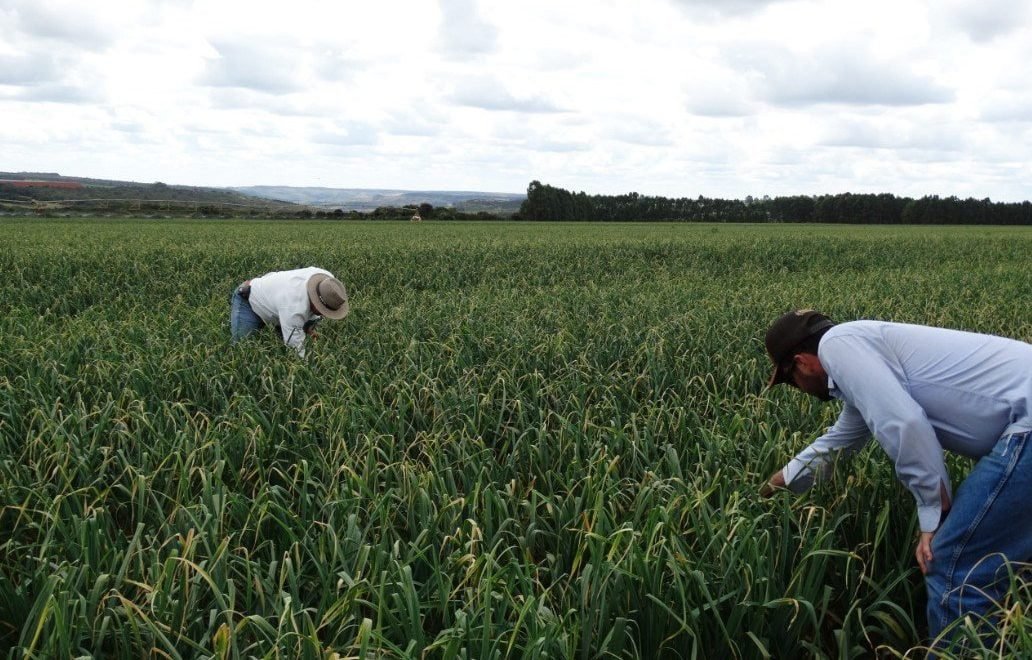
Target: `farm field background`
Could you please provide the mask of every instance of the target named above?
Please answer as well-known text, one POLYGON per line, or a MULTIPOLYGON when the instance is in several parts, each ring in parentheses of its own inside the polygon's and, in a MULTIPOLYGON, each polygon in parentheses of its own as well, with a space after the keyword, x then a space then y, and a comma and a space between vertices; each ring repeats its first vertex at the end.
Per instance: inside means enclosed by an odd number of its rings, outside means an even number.
MULTIPOLYGON (((537 657, 846 657, 903 654, 922 644, 924 587, 913 558, 915 504, 875 444, 805 496, 755 494, 766 477, 834 420, 837 410, 785 388, 764 392, 768 368, 761 337, 771 320, 790 307, 816 307, 838 320, 872 318, 947 326, 1032 340, 1031 229, 1012 227, 859 227, 783 225, 258 222, 216 221, 56 221, 11 217, 0 221, 0 645, 9 657, 537 657), (327 267, 349 286, 352 313, 345 321, 323 323, 303 362, 271 334, 230 347, 227 296, 239 281, 269 271, 308 265, 327 267)), ((1029 589, 1018 581, 1004 610, 1004 655, 1030 652, 1032 625, 1021 614, 1029 589)), ((969 465, 952 461, 955 483, 969 465)))

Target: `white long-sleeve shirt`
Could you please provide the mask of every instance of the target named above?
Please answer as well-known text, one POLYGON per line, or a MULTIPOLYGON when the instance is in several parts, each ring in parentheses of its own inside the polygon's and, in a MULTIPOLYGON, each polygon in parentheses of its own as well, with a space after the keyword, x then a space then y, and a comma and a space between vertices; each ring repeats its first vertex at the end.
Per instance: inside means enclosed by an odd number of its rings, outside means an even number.
POLYGON ((307 289, 308 279, 319 272, 332 277, 330 272, 316 267, 309 267, 294 270, 271 272, 251 280, 251 291, 248 301, 253 311, 265 322, 279 327, 285 343, 296 350, 301 357, 305 357, 305 337, 304 326, 307 321, 322 318, 312 311, 307 289))
POLYGON ((835 424, 782 468, 785 482, 798 493, 812 485, 815 470, 826 471, 839 449, 851 454, 863 446, 873 435, 894 463, 897 476, 916 498, 921 531, 930 532, 937 530, 943 507, 940 485, 950 494, 950 481, 943 460, 944 448, 975 459, 988 454, 1001 435, 1032 430, 1032 345, 1012 339, 931 327, 875 321, 856 321, 833 326, 819 342, 818 356, 828 376, 830 394, 845 403, 835 424))

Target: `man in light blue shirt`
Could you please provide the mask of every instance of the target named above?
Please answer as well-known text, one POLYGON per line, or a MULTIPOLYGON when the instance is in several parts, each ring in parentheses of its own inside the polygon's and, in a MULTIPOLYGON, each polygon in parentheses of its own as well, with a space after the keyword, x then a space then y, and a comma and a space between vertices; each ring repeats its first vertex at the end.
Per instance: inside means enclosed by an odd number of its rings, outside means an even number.
POLYGON ((873 321, 859 321, 837 324, 813 309, 786 313, 773 324, 766 335, 766 348, 775 368, 769 384, 787 383, 824 401, 838 399, 844 403, 837 422, 773 476, 762 491, 765 496, 782 486, 801 493, 830 468, 838 453, 852 454, 874 437, 893 462, 897 476, 915 497, 921 534, 915 554, 928 588, 928 614, 931 636, 936 637, 949 623, 965 614, 984 614, 1007 584, 1005 561, 1032 561, 1032 447, 1032 345, 1000 337, 923 326, 873 321), (954 497, 944 461, 944 449, 979 460, 954 497))

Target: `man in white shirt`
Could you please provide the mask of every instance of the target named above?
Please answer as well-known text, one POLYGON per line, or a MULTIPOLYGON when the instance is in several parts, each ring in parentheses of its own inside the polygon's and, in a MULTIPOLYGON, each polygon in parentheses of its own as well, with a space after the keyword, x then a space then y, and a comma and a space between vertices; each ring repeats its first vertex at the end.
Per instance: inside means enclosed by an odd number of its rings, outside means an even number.
POLYGON ((314 267, 292 270, 271 272, 244 282, 233 293, 231 299, 231 336, 234 343, 268 325, 279 327, 284 343, 295 349, 301 357, 305 356, 304 338, 314 335, 314 325, 323 318, 342 320, 349 312, 348 296, 344 285, 326 270, 314 267))
POLYGON ((815 475, 829 471, 838 452, 852 454, 874 437, 894 463, 897 476, 916 498, 920 535, 915 554, 928 588, 928 623, 933 639, 950 623, 966 614, 983 615, 1009 584, 1005 563, 1032 561, 1032 446, 1032 345, 1000 337, 922 326, 874 321, 859 321, 837 324, 812 309, 783 314, 767 331, 766 348, 775 368, 768 385, 786 383, 824 401, 839 399, 844 403, 837 422, 768 480, 761 492, 766 497, 782 486, 801 493, 812 485, 815 475), (953 497, 943 455, 945 449, 979 460, 953 497))

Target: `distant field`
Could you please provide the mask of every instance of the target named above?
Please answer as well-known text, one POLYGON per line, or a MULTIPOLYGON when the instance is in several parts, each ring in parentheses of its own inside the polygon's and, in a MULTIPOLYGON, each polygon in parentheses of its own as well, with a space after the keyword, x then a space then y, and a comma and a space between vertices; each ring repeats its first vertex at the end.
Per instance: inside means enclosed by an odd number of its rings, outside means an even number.
MULTIPOLYGON (((836 417, 837 405, 821 406, 787 390, 767 392, 762 336, 771 319, 791 306, 817 307, 840 321, 862 317, 950 326, 1032 340, 1031 227, 893 227, 770 225, 265 222, 209 221, 48 221, 9 218, 0 220, 0 646, 11 657, 441 657, 446 658, 557 657, 785 658, 899 655, 922 643, 924 587, 914 561, 915 509, 888 461, 874 446, 804 497, 757 498, 759 484, 836 417), (270 335, 230 347, 227 298, 235 283, 264 272, 308 265, 325 266, 348 285, 353 313, 344 321, 323 323, 307 361, 299 360, 270 335)), ((1019 607, 1004 610, 1003 657, 1032 655, 1032 623, 1019 607)), ((1028 586, 1016 582, 1013 597, 1028 606, 1028 586)), ((955 481, 968 465, 953 461, 955 481)))

